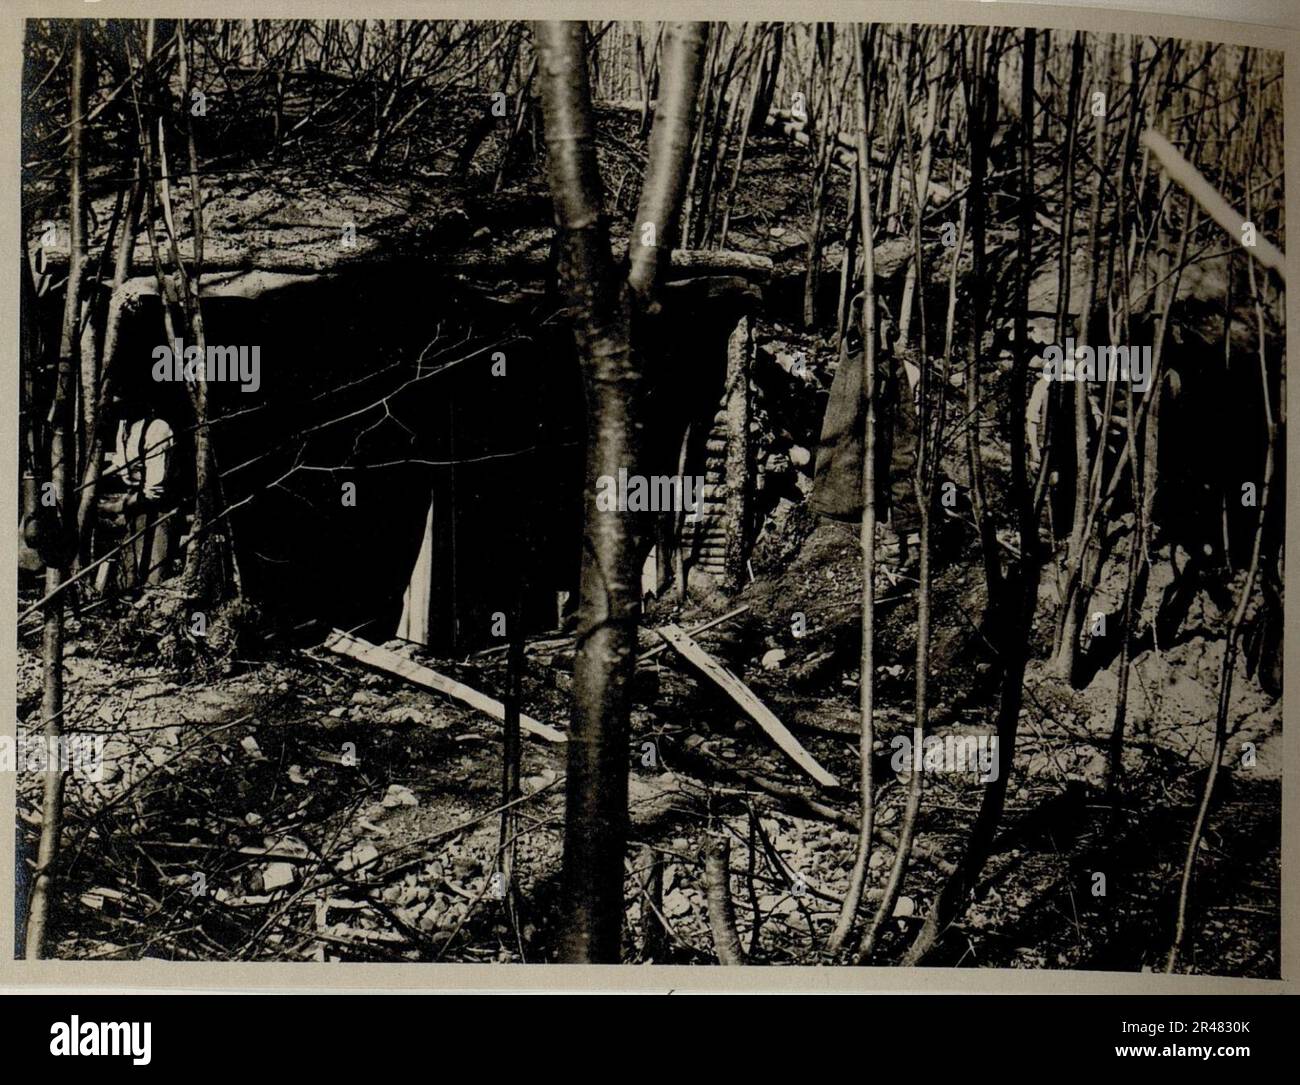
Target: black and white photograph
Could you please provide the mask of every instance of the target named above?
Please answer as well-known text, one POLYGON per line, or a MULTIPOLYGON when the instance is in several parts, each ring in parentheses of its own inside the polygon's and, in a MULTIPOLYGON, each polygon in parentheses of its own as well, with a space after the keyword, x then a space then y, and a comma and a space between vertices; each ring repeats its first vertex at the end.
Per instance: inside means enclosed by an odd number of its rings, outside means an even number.
POLYGON ((1286 63, 1294 38, 1156 16, 1068 21, 1070 9, 961 4, 873 21, 872 6, 725 6, 695 22, 649 6, 607 5, 604 18, 547 18, 548 7, 443 19, 437 5, 328 5, 305 17, 52 3, 14 23, 18 128, 4 204, 20 232, 20 262, 5 281, 14 335, 5 362, 13 524, 12 713, 0 752, 13 790, 12 963, 147 963, 155 978, 182 964, 301 965, 302 984, 327 984, 334 965, 593 965, 722 967, 751 985, 792 965, 866 977, 877 970, 1040 973, 1283 981, 1287 394, 1286 63))

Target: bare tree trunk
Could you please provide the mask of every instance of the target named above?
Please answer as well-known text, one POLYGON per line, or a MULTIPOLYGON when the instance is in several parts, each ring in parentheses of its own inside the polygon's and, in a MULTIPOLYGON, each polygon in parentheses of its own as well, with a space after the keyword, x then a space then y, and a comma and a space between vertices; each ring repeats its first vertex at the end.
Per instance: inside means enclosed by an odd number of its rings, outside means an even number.
MULTIPOLYGON (((1093 489, 1088 480, 1100 477, 1101 466, 1092 461, 1103 456, 1107 418, 1103 422, 1095 451, 1090 440, 1089 405, 1089 381, 1076 381, 1074 387, 1075 486, 1073 519, 1066 564, 1065 587, 1058 618, 1056 660, 1057 671, 1066 678, 1073 677, 1085 601, 1083 589, 1085 555, 1091 541, 1090 525, 1095 521, 1095 510, 1089 506, 1093 489)), ((1078 346, 1088 346, 1098 283, 1099 237, 1102 208, 1102 178, 1105 162, 1105 112, 1095 118, 1093 159, 1094 179, 1086 248, 1088 267, 1083 303, 1075 341, 1078 346)), ((1109 88, 1110 39, 1107 35, 1098 69, 1103 88, 1103 110, 1109 88)))
MULTIPOLYGON (((1165 973, 1172 973, 1177 964, 1186 932, 1190 889, 1200 843, 1204 831, 1228 736, 1228 717, 1231 705, 1231 695, 1242 627, 1258 576, 1274 471, 1277 428, 1273 411, 1267 364, 1265 319, 1254 262, 1246 260, 1248 278, 1255 305, 1262 404, 1267 442, 1257 518, 1248 570, 1227 634, 1221 666, 1213 746, 1206 778, 1190 838, 1181 877, 1174 934, 1165 961, 1165 973)), ((1248 216, 1250 186, 1248 182, 1246 186, 1248 216)))
MULTIPOLYGON (((817 324, 817 303, 820 286, 822 242, 824 230, 826 201, 833 166, 839 147, 838 141, 844 98, 847 91, 847 79, 838 97, 835 92, 834 53, 834 24, 822 23, 816 25, 818 64, 814 64, 814 79, 819 68, 824 92, 824 104, 820 113, 809 112, 806 125, 813 163, 811 190, 811 218, 808 236, 802 317, 804 329, 811 330, 817 324)), ((816 93, 816 85, 810 81, 808 97, 811 104, 816 93)), ((845 77, 851 77, 851 65, 845 77)))
MULTIPOLYGON (((1131 467, 1129 472, 1134 513, 1134 522, 1126 563, 1125 580, 1119 616, 1122 640, 1116 673, 1117 685, 1116 702, 1108 748, 1106 777, 1107 815, 1107 835, 1111 837, 1117 824, 1117 794, 1123 767, 1123 737, 1125 732, 1132 657, 1134 606, 1146 532, 1142 517, 1144 502, 1140 461, 1136 450, 1137 394, 1130 382, 1125 399, 1125 439, 1131 467)), ((1126 185, 1119 187, 1119 228, 1123 242, 1120 255, 1121 324, 1126 342, 1131 342, 1131 288, 1130 237, 1136 242, 1136 223, 1130 211, 1126 185)), ((1130 114, 1122 175, 1127 176, 1133 164, 1137 127, 1141 119, 1141 98, 1138 91, 1140 81, 1141 43, 1134 39, 1130 51, 1130 114)), ((1224 325, 1225 351, 1230 337, 1231 315, 1225 310, 1224 325)), ((1228 278, 1231 283, 1231 264, 1229 260, 1228 278)))
POLYGON ((644 304, 669 259, 682 206, 686 177, 683 165, 690 153, 695 94, 704 58, 705 32, 697 26, 668 28, 663 51, 660 99, 649 141, 647 170, 628 254, 628 284, 644 304))
MULTIPOLYGON (((717 245, 719 249, 725 248, 732 215, 737 184, 742 170, 749 138, 753 127, 758 97, 763 78, 763 56, 769 39, 766 25, 755 47, 757 54, 751 73, 747 89, 746 104, 740 124, 739 140, 736 157, 732 170, 725 197, 723 215, 717 245)), ((760 126, 766 118, 760 118, 758 122, 760 126)))
MULTIPOLYGON (((997 101, 996 78, 996 54, 987 60, 988 28, 975 28, 975 42, 971 64, 974 73, 965 72, 967 123, 970 146, 970 190, 968 202, 972 244, 972 282, 971 315, 966 374, 967 452, 970 498, 979 535, 990 613, 1003 585, 1003 575, 993 522, 987 508, 981 446, 983 407, 980 400, 980 373, 985 319, 988 300, 986 241, 988 139, 996 116, 997 101), (988 72, 990 68, 995 72, 992 81, 988 72)), ((964 48, 961 60, 966 63, 964 48)))
POLYGON ((760 132, 766 124, 767 118, 773 107, 780 80, 781 64, 783 56, 786 27, 784 23, 778 22, 772 25, 772 46, 767 55, 760 82, 760 88, 751 119, 752 133, 760 132))
POLYGON ((902 960, 907 966, 921 963, 956 916, 964 910, 989 854, 1002 815, 1014 754, 1035 605, 1037 601, 1040 567, 1036 504, 1026 469, 1026 383, 1030 350, 1026 319, 1032 274, 1033 194, 1034 180, 1032 126, 1035 91, 1036 32, 1028 27, 1024 33, 1021 97, 1022 142, 1020 168, 1019 261, 1017 340, 1014 393, 1009 399, 1007 420, 1011 446, 1013 494, 1021 540, 1021 557, 994 610, 993 630, 1002 669, 996 729, 997 776, 985 786, 979 811, 957 870, 948 878, 928 912, 924 924, 902 960))
POLYGON ((844 231, 844 251, 841 263, 839 297, 837 305, 836 337, 837 355, 841 360, 845 357, 844 344, 848 332, 851 315, 853 290, 857 260, 858 235, 860 226, 859 201, 859 187, 855 169, 849 179, 850 191, 848 205, 848 213, 844 231))
POLYGON ((930 632, 930 504, 928 498, 921 502, 919 516, 919 559, 917 601, 917 628, 914 719, 912 738, 912 759, 903 819, 893 860, 880 902, 859 947, 857 963, 864 964, 870 961, 883 925, 893 913, 910 857, 915 836, 923 788, 923 755, 928 709, 928 675, 930 632))
POLYGON ((504 706, 502 754, 501 802, 502 806, 498 853, 498 872, 501 878, 501 891, 508 911, 514 917, 514 877, 516 850, 517 801, 521 796, 521 727, 523 676, 525 664, 524 605, 527 583, 524 549, 522 538, 516 549, 518 566, 514 603, 509 616, 506 694, 504 706))
POLYGON ((662 917, 664 872, 664 864, 658 852, 651 845, 643 845, 639 853, 639 867, 642 873, 641 884, 645 902, 642 906, 643 960, 657 963, 664 963, 668 945, 662 917))
POLYGON ((651 104, 657 97, 660 75, 661 48, 664 30, 663 24, 660 24, 650 51, 644 86, 639 134, 643 135, 649 130, 651 123, 651 104))
MULTIPOLYGON (((915 835, 924 783, 922 754, 927 724, 931 601, 931 566, 930 539, 932 498, 942 446, 943 410, 933 435, 930 430, 931 393, 925 308, 923 293, 920 302, 918 446, 913 483, 918 507, 919 525, 919 566, 918 570, 914 718, 912 741, 912 764, 904 813, 895 854, 881 900, 857 952, 859 963, 868 962, 874 950, 882 926, 892 915, 908 865, 915 835)), ((911 182, 912 230, 913 238, 912 281, 925 282, 923 251, 921 241, 921 215, 925 200, 924 189, 929 177, 917 178, 911 147, 911 122, 907 88, 902 91, 902 125, 905 153, 903 159, 911 182)), ((930 111, 922 136, 928 154, 937 97, 931 96, 930 111)), ((951 353, 946 351, 941 399, 945 398, 951 353)), ((899 394, 910 395, 910 390, 904 385, 899 394)))
POLYGON ((859 698, 860 722, 859 753, 860 826, 854 862, 848 886, 827 950, 838 954, 851 931, 862 896, 874 825, 873 747, 874 743, 874 678, 876 478, 876 396, 874 260, 870 144, 874 66, 868 67, 868 57, 873 55, 875 24, 868 29, 865 49, 861 25, 853 25, 856 68, 861 82, 854 95, 857 110, 858 176, 864 272, 862 327, 863 351, 863 386, 867 405, 864 436, 862 489, 863 509, 859 540, 862 553, 863 578, 860 635, 859 698))
POLYGON ((87 447, 78 510, 79 562, 91 560, 96 522, 96 512, 103 457, 103 416, 110 392, 113 376, 112 366, 116 356, 124 308, 123 284, 130 273, 131 255, 134 249, 137 225, 144 194, 144 186, 140 173, 140 161, 137 156, 135 177, 128 196, 124 218, 115 256, 114 274, 107 310, 97 372, 95 421, 86 420, 87 447))
POLYGON ((747 54, 741 70, 747 73, 750 58, 756 53, 749 28, 744 28, 729 51, 727 63, 719 75, 712 90, 712 115, 702 119, 702 138, 707 141, 707 153, 701 163, 702 168, 696 198, 694 239, 700 248, 711 246, 720 187, 719 179, 728 154, 737 111, 740 104, 740 95, 731 91, 742 52, 747 54))
POLYGON ((601 208, 583 24, 550 22, 535 27, 551 189, 562 248, 562 286, 570 304, 587 399, 587 437, 580 623, 577 632, 572 727, 569 735, 564 864, 566 931, 563 957, 569 962, 614 962, 619 959, 623 901, 623 850, 626 837, 627 797, 626 739, 638 604, 636 556, 632 528, 625 514, 603 513, 594 507, 597 479, 637 464, 636 429, 643 385, 629 349, 629 303, 614 280, 607 228, 601 208))
POLYGON ((730 854, 729 840, 723 832, 709 834, 704 849, 704 861, 708 922, 719 963, 725 966, 739 966, 747 963, 738 935, 730 886, 729 858, 730 854))
POLYGON ((71 415, 74 409, 75 358, 78 351, 81 283, 86 249, 83 145, 86 98, 83 21, 73 22, 68 145, 70 244, 68 273, 54 397, 50 460, 50 483, 56 507, 57 548, 65 560, 47 565, 45 580, 47 593, 56 592, 46 605, 43 624, 43 734, 49 761, 45 775, 40 839, 25 938, 25 956, 28 960, 43 958, 54 893, 62 827, 64 778, 58 746, 62 739, 64 699, 63 664, 65 593, 58 590, 68 576, 67 560, 73 555, 75 524, 69 508, 69 476, 75 478, 71 415))
MULTIPOLYGON (((916 184, 917 199, 914 205, 913 213, 919 222, 924 216, 928 195, 932 160, 933 138, 938 111, 939 80, 933 80, 930 85, 927 99, 925 119, 922 126, 921 137, 922 143, 919 180, 916 184)), ((918 268, 914 261, 908 269, 899 310, 899 325, 898 338, 901 345, 909 343, 912 314, 915 304, 918 268)))
POLYGON ((529 67, 516 92, 510 131, 505 143, 493 180, 493 192, 499 192, 502 188, 522 130, 530 109, 530 91, 537 71, 537 59, 535 55, 531 61, 529 67))
MULTIPOLYGON (((220 534, 213 531, 221 505, 219 477, 210 432, 210 399, 205 367, 199 366, 189 391, 194 414, 195 510, 184 570, 183 588, 192 604, 212 605, 231 595, 230 573, 238 577, 233 553, 227 546, 228 533, 220 534)), ((158 132, 160 163, 164 178, 161 184, 164 212, 172 242, 173 254, 180 276, 189 334, 201 356, 206 357, 206 338, 201 299, 205 233, 202 192, 192 113, 186 108, 186 147, 191 207, 194 261, 188 274, 183 266, 172 216, 169 186, 165 178, 168 170, 163 123, 159 117, 158 132)), ((177 23, 179 71, 184 103, 189 101, 191 85, 185 20, 177 23)))
MULTIPOLYGON (((703 103, 700 122, 688 136, 691 142, 691 150, 688 156, 689 167, 686 176, 679 230, 673 236, 679 236, 681 248, 689 248, 693 246, 695 234, 697 180, 704 151, 708 121, 713 104, 713 90, 715 85, 720 48, 722 27, 715 33, 711 25, 704 30, 704 44, 705 52, 701 62, 708 72, 704 82, 703 103)), ((663 77, 668 79, 668 49, 665 43, 663 62, 663 77)), ((660 96, 662 102, 667 92, 660 96)))
MULTIPOLYGON (((1077 148, 1078 102, 1083 78, 1084 44, 1082 32, 1076 32, 1072 44, 1066 107, 1066 126, 1063 154, 1062 201, 1057 282, 1057 302, 1054 327, 1055 341, 1063 346, 1069 312, 1072 275, 1075 186, 1074 182, 1075 158, 1077 148)), ((1054 387, 1050 393, 1055 407, 1060 392, 1054 387)), ((1071 481, 1076 487, 1082 485, 1076 470, 1071 481)), ((1060 477, 1055 485, 1065 486, 1067 480, 1060 477)), ((1058 536, 1053 527, 1053 544, 1058 536)))
MULTIPOLYGON (((31 263, 23 240, 19 254, 21 295, 19 313, 20 319, 21 373, 19 421, 22 442, 20 446, 20 512, 25 531, 40 515, 40 481, 47 473, 50 465, 44 453, 45 433, 38 403, 35 377, 45 356, 45 345, 38 316, 39 299, 33 277, 31 263)), ((24 227, 21 237, 25 239, 29 231, 24 227)))
POLYGON ((814 175, 811 198, 812 208, 806 252, 806 267, 802 308, 802 322, 805 330, 813 330, 817 321, 817 300, 820 284, 822 238, 827 187, 831 166, 831 142, 825 141, 815 153, 814 175))
POLYGON ((672 232, 673 194, 682 190, 691 111, 699 81, 704 31, 700 24, 673 24, 666 33, 664 85, 651 142, 661 156, 674 155, 674 163, 652 162, 636 221, 654 223, 654 246, 633 256, 636 286, 618 281, 612 263, 607 225, 602 213, 591 100, 582 23, 544 22, 536 25, 550 184, 562 248, 561 281, 569 306, 588 404, 581 604, 574 671, 574 705, 569 739, 564 862, 565 961, 615 963, 620 957, 623 905, 623 863, 627 823, 628 725, 640 598, 639 546, 627 512, 601 510, 596 503, 599 479, 637 470, 640 459, 644 384, 641 364, 630 343, 634 307, 652 303, 661 241, 672 232))

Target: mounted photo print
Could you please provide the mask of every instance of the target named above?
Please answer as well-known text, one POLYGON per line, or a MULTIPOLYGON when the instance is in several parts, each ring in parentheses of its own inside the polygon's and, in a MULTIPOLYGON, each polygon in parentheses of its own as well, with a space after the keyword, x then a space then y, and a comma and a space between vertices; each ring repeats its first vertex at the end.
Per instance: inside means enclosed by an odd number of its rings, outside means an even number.
MULTIPOLYGON (((1295 162, 1295 12, 1230 23, 1187 4, 1158 15, 1106 8, 964 3, 662 4, 218 2, 188 13, 163 3, 13 1, 3 15, 6 190, 0 215, 20 256, 1 277, 11 522, 2 785, 4 983, 133 987, 1295 993, 1295 733, 1287 739, 1287 164, 1295 162)), ((1163 1007, 1164 1043, 1198 1044, 1163 1007)))

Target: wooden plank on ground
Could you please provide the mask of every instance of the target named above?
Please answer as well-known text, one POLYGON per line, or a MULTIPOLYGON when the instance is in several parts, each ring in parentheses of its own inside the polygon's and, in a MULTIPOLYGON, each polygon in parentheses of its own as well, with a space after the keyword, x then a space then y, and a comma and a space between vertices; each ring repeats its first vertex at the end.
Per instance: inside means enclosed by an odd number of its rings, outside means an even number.
MULTIPOLYGON (((340 630, 333 630, 323 645, 331 651, 348 657, 426 688, 432 689, 484 713, 499 722, 504 720, 504 704, 474 689, 390 650, 373 644, 340 630)), ((523 732, 553 743, 565 743, 566 737, 564 733, 521 713, 520 726, 523 732)))
MULTIPOLYGON (((691 627, 686 632, 692 636, 709 630, 749 610, 749 605, 742 605, 727 613, 691 627)), ((651 648, 637 656, 638 663, 647 661, 657 656, 667 649, 668 644, 664 643, 651 648)))
POLYGON ((820 785, 828 787, 838 786, 838 780, 824 769, 777 718, 737 676, 707 653, 678 626, 670 624, 658 628, 656 632, 679 654, 697 670, 716 684, 763 729, 779 748, 820 785))

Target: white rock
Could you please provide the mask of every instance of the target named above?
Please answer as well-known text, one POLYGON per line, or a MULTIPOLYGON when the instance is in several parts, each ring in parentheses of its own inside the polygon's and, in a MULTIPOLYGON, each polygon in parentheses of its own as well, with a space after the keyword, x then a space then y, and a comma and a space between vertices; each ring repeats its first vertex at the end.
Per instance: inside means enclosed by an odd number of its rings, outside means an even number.
POLYGON ((397 706, 384 711, 380 718, 382 722, 393 724, 418 724, 423 722, 422 713, 417 709, 410 706, 397 706))
POLYGON ((292 885, 295 879, 295 872, 292 864, 277 861, 266 866, 262 873, 263 887, 265 892, 269 892, 292 885))
POLYGON ((361 843, 349 850, 338 864, 338 868, 342 871, 350 871, 377 858, 379 854, 378 850, 370 843, 361 843))
POLYGON ((392 808, 400 806, 419 806, 419 799, 409 788, 399 784, 392 784, 387 790, 382 800, 382 805, 386 808, 392 808))
POLYGON ((682 891, 677 888, 665 895, 663 902, 665 915, 672 918, 690 912, 690 901, 682 891))

